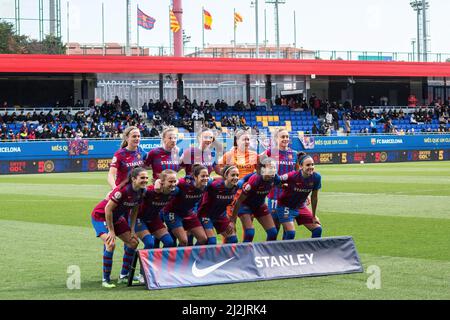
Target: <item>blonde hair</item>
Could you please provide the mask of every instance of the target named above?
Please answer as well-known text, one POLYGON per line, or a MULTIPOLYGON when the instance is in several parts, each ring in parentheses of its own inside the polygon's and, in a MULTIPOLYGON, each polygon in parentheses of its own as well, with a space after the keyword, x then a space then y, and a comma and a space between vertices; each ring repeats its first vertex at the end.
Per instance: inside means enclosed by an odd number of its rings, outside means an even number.
POLYGON ((168 176, 173 174, 174 175, 176 176, 177 175, 177 171, 176 173, 175 171, 170 169, 165 169, 167 170, 163 170, 159 175, 159 180, 160 178, 161 182, 164 182, 167 178, 168 176))
POLYGON ((127 140, 129 137, 130 132, 134 130, 140 130, 135 126, 130 126, 126 128, 123 133, 122 138, 121 146, 119 147, 123 148, 128 146, 128 144, 127 140))
POLYGON ((166 137, 167 133, 172 131, 176 133, 178 132, 177 128, 173 127, 174 126, 170 126, 165 128, 164 128, 161 134, 161 138, 164 139, 166 137))
POLYGON ((273 131, 273 140, 274 142, 278 142, 278 138, 279 138, 281 132, 286 131, 288 134, 289 136, 289 131, 285 128, 278 128, 273 131))

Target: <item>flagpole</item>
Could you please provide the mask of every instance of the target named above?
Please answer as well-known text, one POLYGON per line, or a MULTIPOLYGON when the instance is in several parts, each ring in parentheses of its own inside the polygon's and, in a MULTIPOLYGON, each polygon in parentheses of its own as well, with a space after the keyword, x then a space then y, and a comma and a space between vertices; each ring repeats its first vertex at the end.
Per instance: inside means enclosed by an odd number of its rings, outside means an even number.
POLYGON ((131 26, 131 7, 130 0, 127 0, 126 3, 126 49, 125 51, 127 56, 130 56, 130 44, 131 26))
POLYGON ((168 10, 169 14, 169 37, 170 51, 170 55, 173 55, 173 47, 172 38, 171 21, 170 13, 171 9, 171 7, 169 4, 169 12, 168 10))
POLYGON ((267 47, 267 22, 266 9, 264 9, 264 47, 267 47))
POLYGON ((202 7, 202 46, 204 50, 205 46, 205 39, 204 28, 205 30, 204 25, 204 7, 202 7))
POLYGON ((255 0, 255 17, 256 37, 256 58, 259 58, 259 31, 258 14, 258 0, 255 0))
POLYGON ((67 44, 69 43, 69 39, 70 31, 69 33, 70 25, 70 20, 69 17, 70 19, 69 11, 70 13, 69 7, 69 3, 67 0, 67 44))
POLYGON ((236 48, 236 19, 235 21, 236 17, 236 12, 234 7, 233 12, 234 13, 233 16, 234 32, 234 48, 236 48))
POLYGON ((102 52, 104 56, 106 54, 105 41, 105 35, 104 14, 104 4, 102 1, 102 52))
MULTIPOLYGON (((139 40, 139 21, 137 21, 137 48, 138 52, 137 54, 139 57, 140 53, 139 40)), ((138 4, 137 3, 137 13, 139 9, 138 4)))
POLYGON ((297 40, 296 25, 296 12, 294 9, 294 48, 296 48, 297 44, 297 40))

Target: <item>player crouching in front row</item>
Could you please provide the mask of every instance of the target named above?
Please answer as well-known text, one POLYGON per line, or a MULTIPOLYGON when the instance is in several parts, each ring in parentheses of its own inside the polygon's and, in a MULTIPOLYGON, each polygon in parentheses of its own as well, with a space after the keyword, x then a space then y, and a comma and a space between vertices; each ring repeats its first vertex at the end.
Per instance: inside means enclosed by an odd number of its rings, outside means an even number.
POLYGON ((207 186, 199 207, 198 213, 208 238, 208 244, 217 244, 217 239, 214 232, 214 227, 218 233, 224 237, 225 243, 235 243, 239 242, 235 233, 234 226, 227 215, 227 207, 231 204, 238 189, 239 171, 237 167, 233 165, 226 165, 222 170, 222 178, 215 179, 212 183, 207 186))
POLYGON ((283 175, 280 178, 285 184, 282 192, 278 199, 276 211, 278 219, 283 225, 285 232, 283 238, 285 240, 291 240, 295 238, 295 227, 293 221, 295 218, 299 226, 303 225, 311 231, 313 238, 321 237, 322 233, 322 228, 319 220, 316 215, 318 200, 318 192, 321 187, 321 175, 314 171, 314 162, 312 157, 303 152, 298 152, 297 165, 298 171, 293 171, 283 175), (308 197, 311 192, 311 198, 312 212, 307 208, 308 197))
POLYGON ((265 200, 272 187, 281 183, 280 177, 277 174, 276 163, 274 159, 268 157, 258 162, 256 174, 251 175, 247 182, 245 182, 240 190, 236 194, 232 206, 233 207, 230 219, 235 226, 236 218, 238 215, 244 228, 244 242, 252 242, 254 237, 255 231, 252 220, 254 216, 265 230, 267 234, 266 241, 271 241, 276 240, 277 232, 274 222, 270 214, 265 200))
POLYGON ((124 243, 126 247, 123 259, 123 263, 121 273, 119 277, 119 283, 127 282, 131 261, 138 245, 138 240, 134 232, 137 215, 139 206, 142 201, 148 181, 148 175, 146 170, 138 166, 131 171, 129 182, 120 185, 110 192, 105 199, 98 203, 92 212, 92 223, 98 237, 102 239, 104 244, 103 261, 103 277, 102 286, 108 288, 113 288, 116 286, 111 283, 110 277, 115 246, 115 239, 117 235, 124 243), (131 226, 127 223, 126 217, 131 210, 131 226))

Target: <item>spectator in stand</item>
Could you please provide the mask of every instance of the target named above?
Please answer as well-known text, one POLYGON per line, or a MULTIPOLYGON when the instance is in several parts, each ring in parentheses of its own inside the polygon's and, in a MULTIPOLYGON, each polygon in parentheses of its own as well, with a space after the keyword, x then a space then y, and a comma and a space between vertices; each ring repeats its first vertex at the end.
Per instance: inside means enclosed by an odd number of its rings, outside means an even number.
POLYGON ((346 115, 344 118, 344 121, 345 131, 347 135, 348 136, 349 136, 351 132, 351 128, 350 115, 346 115))
POLYGON ((252 99, 249 104, 250 110, 252 111, 256 111, 257 109, 256 103, 254 99, 252 99))
POLYGON ((282 101, 280 97, 277 95, 275 97, 275 105, 279 106, 282 105, 282 101))
POLYGON ((389 118, 385 124, 384 127, 384 133, 390 133, 388 134, 396 133, 396 130, 393 124, 392 123, 392 119, 389 118))
POLYGON ((144 103, 141 108, 141 109, 144 114, 148 114, 147 113, 149 110, 147 103, 148 102, 144 102, 144 103))
POLYGON ((227 116, 223 116, 221 120, 221 126, 224 127, 228 127, 230 124, 228 119, 227 116))
POLYGON ((369 120, 370 133, 377 133, 378 131, 377 132, 377 127, 376 127, 378 123, 379 122, 383 119, 381 118, 377 119, 375 118, 367 118, 368 122, 369 120))
POLYGON ((8 132, 7 137, 8 140, 15 141, 16 139, 16 137, 12 129, 11 128, 8 132))

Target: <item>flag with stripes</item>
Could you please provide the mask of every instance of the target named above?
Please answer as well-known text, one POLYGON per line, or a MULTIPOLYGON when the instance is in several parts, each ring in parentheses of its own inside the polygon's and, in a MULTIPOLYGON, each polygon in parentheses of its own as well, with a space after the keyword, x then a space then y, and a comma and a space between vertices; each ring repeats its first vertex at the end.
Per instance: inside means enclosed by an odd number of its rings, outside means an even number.
POLYGON ((238 23, 239 23, 243 22, 243 18, 242 17, 239 13, 235 12, 234 15, 234 27, 236 28, 238 23))
POLYGON ((145 29, 150 30, 154 28, 154 25, 156 21, 157 20, 146 14, 138 8, 137 11, 137 17, 138 25, 144 28, 145 29))
POLYGON ((203 9, 204 25, 204 29, 211 30, 212 22, 212 18, 211 14, 207 11, 203 9))
POLYGON ((171 31, 175 33, 179 31, 180 29, 180 25, 175 15, 171 9, 170 12, 170 27, 171 31))

